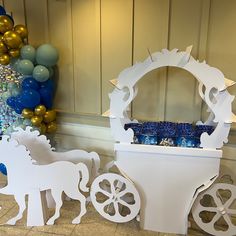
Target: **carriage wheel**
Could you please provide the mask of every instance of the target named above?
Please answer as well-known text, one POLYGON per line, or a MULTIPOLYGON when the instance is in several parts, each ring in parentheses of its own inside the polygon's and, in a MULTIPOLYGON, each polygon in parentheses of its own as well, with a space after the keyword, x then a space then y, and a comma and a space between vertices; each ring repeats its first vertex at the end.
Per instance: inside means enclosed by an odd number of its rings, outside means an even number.
POLYGON ((230 184, 218 183, 213 185, 207 190, 200 194, 199 195, 194 203, 192 210, 193 218, 200 228, 206 232, 216 236, 231 236, 235 235, 236 229, 236 186, 230 184))
POLYGON ((107 173, 99 176, 93 181, 90 194, 92 203, 101 216, 111 221, 120 223, 127 222, 135 218, 139 212, 140 208, 140 198, 138 193, 136 189, 132 183, 121 175, 111 173, 107 173))

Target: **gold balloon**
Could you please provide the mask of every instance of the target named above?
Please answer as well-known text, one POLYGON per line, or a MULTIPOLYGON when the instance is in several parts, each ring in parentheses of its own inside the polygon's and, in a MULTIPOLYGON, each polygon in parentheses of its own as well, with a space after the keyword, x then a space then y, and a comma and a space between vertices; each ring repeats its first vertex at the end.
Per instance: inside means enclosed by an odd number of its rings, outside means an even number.
POLYGON ((0 32, 4 34, 6 32, 12 29, 13 29, 13 23, 12 21, 8 16, 4 15, 0 15, 0 32))
POLYGON ((57 129, 57 125, 55 121, 48 123, 47 126, 47 131, 46 129, 47 133, 54 133, 57 129))
POLYGON ((46 107, 43 105, 38 105, 35 109, 34 111, 35 115, 42 116, 46 113, 46 107))
POLYGON ((6 45, 1 41, 0 42, 0 53, 3 54, 7 52, 8 50, 6 45))
POLYGON ((33 111, 27 108, 26 108, 22 110, 22 116, 27 119, 31 119, 34 115, 33 111))
POLYGON ((20 56, 20 50, 18 49, 10 49, 12 50, 8 50, 10 51, 8 52, 10 56, 15 58, 20 56))
POLYGON ((3 65, 8 65, 10 62, 10 58, 8 54, 4 54, 0 55, 0 64, 3 65))
POLYGON ((27 30, 26 26, 22 25, 17 25, 14 27, 14 31, 18 33, 22 39, 27 38, 28 34, 28 30, 27 30))
POLYGON ((22 41, 20 35, 16 32, 12 31, 8 31, 4 34, 3 38, 3 42, 9 47, 13 49, 18 49, 19 47, 22 43, 22 41))
POLYGON ((47 125, 46 127, 45 123, 42 122, 40 125, 40 132, 41 134, 45 134, 47 129, 47 125))
POLYGON ((33 116, 31 119, 31 123, 35 126, 39 127, 40 126, 43 119, 41 116, 33 116))
POLYGON ((55 120, 56 118, 56 111, 54 110, 50 110, 46 111, 46 113, 44 114, 44 118, 43 119, 45 123, 49 123, 55 120))

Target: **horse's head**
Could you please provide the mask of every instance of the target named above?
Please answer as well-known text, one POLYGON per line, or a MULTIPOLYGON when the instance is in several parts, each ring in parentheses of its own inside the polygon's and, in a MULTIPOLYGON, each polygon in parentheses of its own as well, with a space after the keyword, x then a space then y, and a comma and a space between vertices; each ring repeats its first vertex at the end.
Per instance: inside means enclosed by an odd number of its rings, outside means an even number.
POLYGON ((28 150, 27 151, 25 146, 19 144, 15 139, 11 138, 8 136, 4 135, 3 137, 2 135, 2 139, 0 142, 0 163, 6 164, 8 166, 12 165, 14 166, 18 166, 20 162, 28 162, 32 163, 32 159, 31 159, 29 151, 28 150))
POLYGON ((12 155, 13 150, 15 150, 18 145, 17 141, 13 139, 12 140, 9 136, 5 135, 3 137, 2 135, 2 140, 0 142, 0 163, 4 163, 4 164, 8 163, 10 158, 11 158, 11 153, 12 155))

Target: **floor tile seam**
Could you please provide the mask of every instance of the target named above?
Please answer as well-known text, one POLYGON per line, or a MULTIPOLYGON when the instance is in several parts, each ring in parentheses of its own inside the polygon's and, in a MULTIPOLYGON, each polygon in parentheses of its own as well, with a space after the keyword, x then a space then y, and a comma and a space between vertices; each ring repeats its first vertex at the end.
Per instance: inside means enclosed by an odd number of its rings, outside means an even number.
MULTIPOLYGON (((8 215, 8 211, 9 213, 13 208, 17 206, 17 204, 13 205, 10 209, 6 211, 7 212, 3 214, 0 218, 0 219, 3 218, 7 213, 8 215)), ((3 225, 5 225, 4 223, 3 225)))
MULTIPOLYGON (((35 228, 37 227, 32 227, 31 231, 32 230, 34 232, 39 232, 52 234, 59 235, 63 235, 68 236, 72 233, 68 234, 61 234, 49 231, 45 230, 41 229, 43 230, 37 229, 35 228)), ((63 224, 61 224, 57 226, 62 226, 63 228, 63 224)), ((72 231, 73 231, 75 227, 74 227, 72 231)))
POLYGON ((26 236, 31 232, 35 232, 33 233, 38 232, 42 233, 46 235, 47 234, 51 234, 61 236, 68 236, 70 235, 62 234, 58 234, 53 232, 41 231, 33 230, 33 226, 26 234, 25 236, 26 236))

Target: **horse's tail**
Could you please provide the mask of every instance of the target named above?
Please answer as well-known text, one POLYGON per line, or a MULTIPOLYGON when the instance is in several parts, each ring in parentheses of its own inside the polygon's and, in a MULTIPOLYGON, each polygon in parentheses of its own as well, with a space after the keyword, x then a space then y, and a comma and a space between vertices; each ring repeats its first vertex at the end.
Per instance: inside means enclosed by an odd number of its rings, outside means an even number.
POLYGON ((81 179, 80 184, 79 186, 82 191, 87 192, 89 191, 89 189, 86 185, 88 184, 89 178, 89 172, 87 166, 83 163, 79 162, 81 163, 76 164, 78 171, 81 172, 81 179))
POLYGON ((92 171, 92 176, 93 174, 92 178, 94 178, 98 176, 99 175, 100 163, 100 159, 99 155, 95 152, 91 152, 90 155, 93 157, 91 157, 94 163, 94 171, 92 171))

